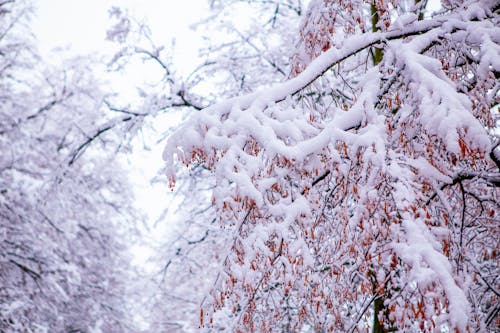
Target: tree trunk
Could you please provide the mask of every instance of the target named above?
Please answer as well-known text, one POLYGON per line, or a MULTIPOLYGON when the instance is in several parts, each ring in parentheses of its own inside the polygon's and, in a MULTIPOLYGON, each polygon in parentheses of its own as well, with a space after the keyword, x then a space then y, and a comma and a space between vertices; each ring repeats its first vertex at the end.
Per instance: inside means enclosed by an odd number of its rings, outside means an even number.
POLYGON ((384 301, 383 297, 380 295, 375 298, 374 303, 374 312, 373 329, 372 333, 384 333, 388 332, 384 327, 383 323, 379 321, 379 315, 382 311, 383 313, 384 305, 384 301))
MULTIPOLYGON (((379 21, 379 17, 377 9, 374 3, 372 4, 371 5, 371 11, 372 31, 374 32, 378 31, 377 25, 379 21)), ((375 47, 372 52, 372 57, 374 65, 375 65, 379 64, 383 57, 383 53, 381 49, 375 47)))

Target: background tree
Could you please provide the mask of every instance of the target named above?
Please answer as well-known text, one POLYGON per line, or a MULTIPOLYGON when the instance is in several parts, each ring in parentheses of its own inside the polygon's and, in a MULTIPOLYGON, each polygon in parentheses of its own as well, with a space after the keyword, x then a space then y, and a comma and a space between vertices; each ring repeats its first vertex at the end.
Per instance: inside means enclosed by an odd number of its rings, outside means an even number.
POLYGON ((132 195, 123 172, 113 157, 121 142, 120 131, 111 132, 130 120, 125 117, 112 119, 105 114, 104 95, 98 88, 100 84, 92 75, 92 62, 83 58, 69 59, 59 67, 45 65, 37 53, 28 23, 31 13, 30 1, 0 1, 0 152, 0 283, 0 332, 126 332, 131 330, 132 320, 127 312, 128 294, 126 284, 131 274, 126 245, 130 238, 136 218, 132 203, 132 195))
POLYGON ((430 16, 423 12, 425 2, 377 2, 312 0, 300 31, 300 40, 292 68, 292 79, 262 91, 224 101, 195 114, 168 140, 164 155, 172 182, 175 176, 175 159, 190 166, 201 164, 215 173, 216 183, 212 198, 220 224, 228 229, 231 240, 220 257, 221 265, 210 292, 200 310, 200 326, 211 327, 218 318, 214 313, 227 313, 227 329, 243 331, 375 331, 433 332, 441 329, 461 332, 496 331, 498 311, 497 262, 499 198, 498 139, 498 37, 499 6, 489 1, 443 2, 441 11, 430 16))

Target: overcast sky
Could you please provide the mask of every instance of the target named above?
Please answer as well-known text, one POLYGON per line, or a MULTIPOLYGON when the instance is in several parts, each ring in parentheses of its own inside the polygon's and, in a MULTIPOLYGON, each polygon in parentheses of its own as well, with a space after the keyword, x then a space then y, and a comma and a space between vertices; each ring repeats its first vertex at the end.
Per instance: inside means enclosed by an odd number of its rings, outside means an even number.
POLYGON ((44 52, 54 47, 70 45, 74 51, 82 53, 107 50, 109 46, 105 41, 106 30, 109 24, 108 11, 112 6, 127 8, 132 15, 140 19, 145 19, 151 27, 157 38, 161 39, 160 42, 167 42, 172 38, 177 38, 180 50, 190 45, 189 40, 197 35, 189 29, 190 25, 199 19, 206 5, 207 0, 188 0, 184 1, 168 0, 35 0, 37 8, 34 24, 35 31, 41 43, 41 48, 44 52))

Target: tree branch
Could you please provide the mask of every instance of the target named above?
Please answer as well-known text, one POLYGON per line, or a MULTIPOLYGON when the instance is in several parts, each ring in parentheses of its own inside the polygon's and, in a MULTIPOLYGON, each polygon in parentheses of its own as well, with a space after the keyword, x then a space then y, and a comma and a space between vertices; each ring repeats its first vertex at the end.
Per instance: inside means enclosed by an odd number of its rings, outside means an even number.
POLYGON ((360 36, 355 36, 351 37, 345 41, 340 49, 333 47, 313 60, 305 70, 295 77, 265 90, 227 100, 218 104, 208 107, 207 111, 216 110, 222 113, 227 113, 232 109, 233 105, 238 104, 241 109, 246 109, 256 102, 272 101, 276 103, 284 100, 289 96, 294 96, 317 79, 322 76, 334 66, 348 58, 353 56, 364 50, 377 44, 384 43, 389 40, 401 39, 412 36, 419 35, 440 27, 447 20, 444 16, 441 20, 425 21, 418 21, 411 25, 402 29, 385 32, 366 33, 360 36))
POLYGON ((116 126, 121 123, 130 121, 131 120, 135 118, 131 116, 127 116, 116 121, 97 130, 93 135, 89 137, 79 146, 78 146, 72 154, 68 164, 70 166, 74 163, 94 140, 98 138, 104 133, 108 131, 116 126))
POLYGON ((36 272, 28 267, 12 259, 9 259, 10 262, 19 268, 24 272, 26 273, 35 280, 37 280, 41 278, 41 277, 40 273, 36 272))

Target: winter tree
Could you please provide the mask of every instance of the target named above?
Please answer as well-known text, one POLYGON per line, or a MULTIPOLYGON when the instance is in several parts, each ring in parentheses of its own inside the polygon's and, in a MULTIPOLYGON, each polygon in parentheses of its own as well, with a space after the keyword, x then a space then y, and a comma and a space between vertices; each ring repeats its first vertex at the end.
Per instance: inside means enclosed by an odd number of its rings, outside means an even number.
POLYGON ((92 64, 87 57, 67 60, 59 67, 45 65, 36 50, 34 39, 29 26, 31 12, 30 1, 8 1, 0 1, 0 267, 0 332, 128 332, 132 322, 126 308, 128 291, 126 287, 130 274, 125 238, 133 228, 134 212, 131 202, 132 195, 122 171, 114 159, 115 152, 122 141, 117 139, 120 132, 111 130, 129 122, 130 117, 112 118, 105 115, 104 94, 97 88, 100 84, 92 75, 92 64))
MULTIPOLYGON (((156 68, 160 74, 156 83, 139 87, 140 102, 133 105, 122 99, 111 99, 118 109, 125 109, 143 117, 146 123, 169 124, 168 115, 175 113, 189 114, 221 99, 237 95, 253 86, 278 82, 286 78, 290 57, 285 54, 286 46, 292 43, 294 33, 283 29, 287 25, 298 25, 302 7, 300 1, 292 2, 251 2, 235 0, 211 1, 207 18, 202 18, 194 27, 204 40, 199 55, 199 62, 188 75, 183 75, 177 70, 174 47, 161 44, 161 36, 143 22, 133 17, 124 8, 111 8, 110 13, 113 23, 108 32, 108 38, 120 44, 120 50, 110 64, 112 69, 124 72, 140 63, 144 69, 156 68), (242 24, 232 13, 246 13, 247 20, 242 24)), ((168 232, 155 247, 156 254, 152 261, 157 268, 144 291, 146 315, 151 330, 164 332, 197 331, 199 322, 199 305, 207 294, 218 271, 220 255, 231 236, 222 231, 215 218, 215 211, 210 203, 215 181, 213 174, 201 164, 191 168, 189 175, 179 173, 178 188, 165 213, 156 223, 167 226, 168 232)), ((227 317, 221 313, 216 325, 218 330, 226 327, 227 317)), ((154 181, 166 182, 163 175, 154 181)), ((155 137, 154 132, 148 129, 148 136, 155 137)), ((151 239, 147 245, 155 244, 151 239)))
POLYGON ((229 331, 338 332, 492 332, 498 329, 498 266, 500 158, 498 133, 499 7, 495 1, 443 1, 439 12, 426 12, 426 1, 362 1, 312 0, 300 28, 287 80, 266 89, 220 102, 192 115, 169 139, 164 152, 167 171, 173 188, 178 164, 209 169, 216 176, 212 199, 218 222, 229 239, 218 255, 219 269, 199 309, 199 327, 216 327, 222 313, 227 320, 223 327, 229 331))

